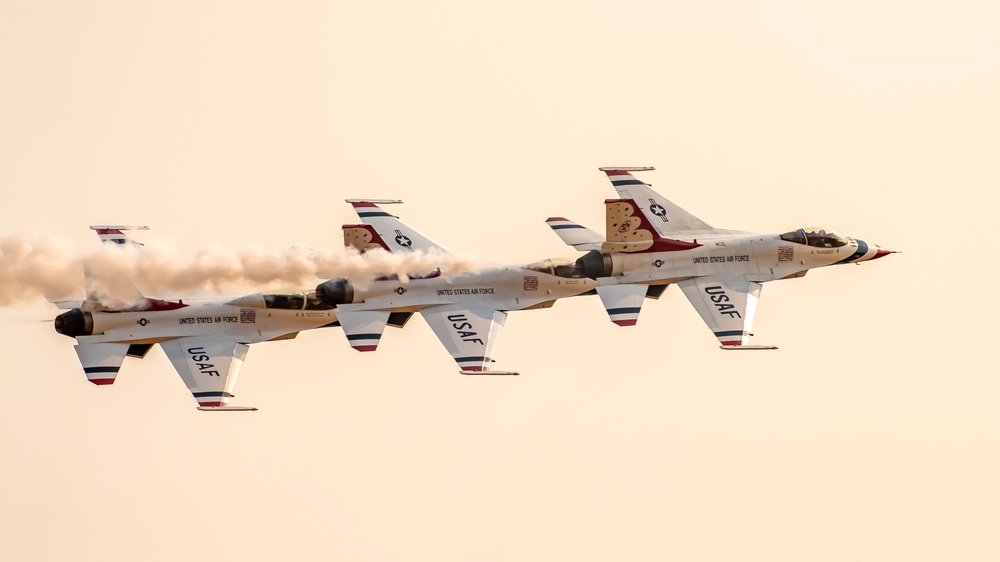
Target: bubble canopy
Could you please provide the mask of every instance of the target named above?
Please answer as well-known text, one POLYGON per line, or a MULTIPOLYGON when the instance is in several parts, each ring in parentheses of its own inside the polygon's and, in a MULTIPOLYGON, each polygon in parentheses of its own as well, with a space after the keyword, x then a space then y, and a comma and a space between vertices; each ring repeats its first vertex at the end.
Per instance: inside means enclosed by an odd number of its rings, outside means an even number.
POLYGON ((834 248, 844 246, 848 244, 847 239, 834 231, 816 227, 802 228, 780 235, 781 239, 787 241, 819 248, 834 248))
POLYGON ((527 265, 526 268, 535 271, 549 274, 565 278, 580 278, 584 276, 580 266, 577 263, 570 260, 569 259, 548 259, 527 265))

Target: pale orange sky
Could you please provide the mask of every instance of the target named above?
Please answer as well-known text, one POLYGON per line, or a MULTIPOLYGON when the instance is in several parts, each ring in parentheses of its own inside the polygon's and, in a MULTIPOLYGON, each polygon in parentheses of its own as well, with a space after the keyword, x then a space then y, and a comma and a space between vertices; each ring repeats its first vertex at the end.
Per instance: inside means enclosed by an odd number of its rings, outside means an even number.
POLYGON ((772 353, 725 353, 677 289, 645 304, 636 328, 614 327, 595 298, 561 301, 552 310, 510 313, 496 367, 521 371, 517 378, 465 378, 422 320, 386 333, 376 354, 352 351, 339 328, 305 333, 295 340, 251 346, 234 402, 262 408, 253 414, 202 414, 161 351, 126 362, 113 388, 87 384, 69 339, 54 333, 47 302, 0 309, 0 559, 18 560, 512 560, 990 561, 1000 559, 999 371, 991 359, 993 236, 1000 180, 1000 7, 987 2, 687 3, 516 2, 488 8, 466 3, 55 2, 0 2, 0 233, 56 233, 85 243, 92 223, 149 224, 144 236, 188 244, 262 242, 275 246, 338 246, 341 223, 356 221, 345 197, 401 197, 401 217, 458 253, 500 263, 575 256, 542 222, 558 214, 602 230, 603 199, 614 195, 598 165, 654 165, 644 179, 684 208, 717 227, 773 233, 816 224, 905 252, 870 264, 814 270, 806 278, 765 284, 755 323, 756 341, 781 347, 772 353))

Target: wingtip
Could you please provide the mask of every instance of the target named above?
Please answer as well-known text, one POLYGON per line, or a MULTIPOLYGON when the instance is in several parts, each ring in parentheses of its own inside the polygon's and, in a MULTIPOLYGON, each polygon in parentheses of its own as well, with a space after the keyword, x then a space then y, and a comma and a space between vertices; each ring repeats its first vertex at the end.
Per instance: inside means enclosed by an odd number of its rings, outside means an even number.
POLYGON ((349 198, 344 201, 355 206, 369 206, 379 204, 402 204, 403 200, 393 199, 353 199, 349 198))
POLYGON ((613 171, 622 171, 626 172, 639 171, 651 171, 655 170, 655 167, 618 167, 613 166, 609 167, 599 167, 599 170, 604 172, 613 171))

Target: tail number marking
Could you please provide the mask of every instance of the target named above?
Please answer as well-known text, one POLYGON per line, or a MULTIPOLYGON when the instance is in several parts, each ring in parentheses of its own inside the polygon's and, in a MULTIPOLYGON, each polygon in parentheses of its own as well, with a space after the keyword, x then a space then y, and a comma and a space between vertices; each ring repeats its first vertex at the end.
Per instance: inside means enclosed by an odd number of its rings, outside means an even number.
POLYGON ((477 337, 478 333, 474 331, 470 331, 473 327, 464 314, 448 315, 447 320, 452 323, 451 325, 456 331, 460 339, 465 342, 476 343, 481 345, 485 345, 483 341, 477 337))
POLYGON ((730 298, 721 286, 705 287, 705 292, 708 294, 711 301, 716 307, 718 314, 727 315, 731 318, 742 318, 741 313, 737 310, 735 305, 729 304, 730 298))

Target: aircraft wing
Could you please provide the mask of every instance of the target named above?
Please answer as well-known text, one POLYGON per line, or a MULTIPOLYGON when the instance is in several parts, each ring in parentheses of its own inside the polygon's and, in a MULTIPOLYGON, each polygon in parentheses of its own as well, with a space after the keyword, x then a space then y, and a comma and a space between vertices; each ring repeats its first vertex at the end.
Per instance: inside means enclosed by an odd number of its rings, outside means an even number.
POLYGON ((195 336, 174 339, 162 342, 161 346, 180 376, 199 404, 199 409, 215 409, 226 408, 234 410, 251 410, 256 408, 245 408, 227 407, 236 383, 239 371, 245 359, 249 346, 238 342, 216 337, 195 336))
POLYGON ((433 250, 448 253, 447 249, 414 229, 395 216, 383 210, 374 202, 367 200, 350 199, 346 201, 351 203, 362 222, 366 225, 370 225, 375 231, 374 238, 370 243, 379 245, 393 253, 408 253, 420 250, 426 252, 433 250))
POLYGON ((601 250, 604 241, 603 237, 595 232, 565 218, 559 217, 551 217, 546 220, 547 225, 567 244, 580 251, 601 250))
POLYGON ((678 283, 685 295, 720 342, 724 349, 748 348, 752 349, 773 348, 768 346, 752 346, 748 345, 754 315, 762 284, 745 280, 741 277, 708 276, 684 280, 678 283))
POLYGON ((463 374, 482 374, 511 375, 518 374, 512 372, 490 371, 490 366, 494 352, 506 319, 507 313, 485 305, 469 307, 462 305, 442 305, 421 310, 421 314, 458 364, 463 374))
POLYGON ((651 189, 650 185, 634 177, 630 172, 651 170, 655 168, 623 168, 607 167, 599 169, 605 172, 618 193, 620 198, 634 201, 636 208, 640 209, 649 222, 661 237, 667 238, 676 237, 679 232, 692 230, 703 231, 713 231, 712 227, 651 189))

